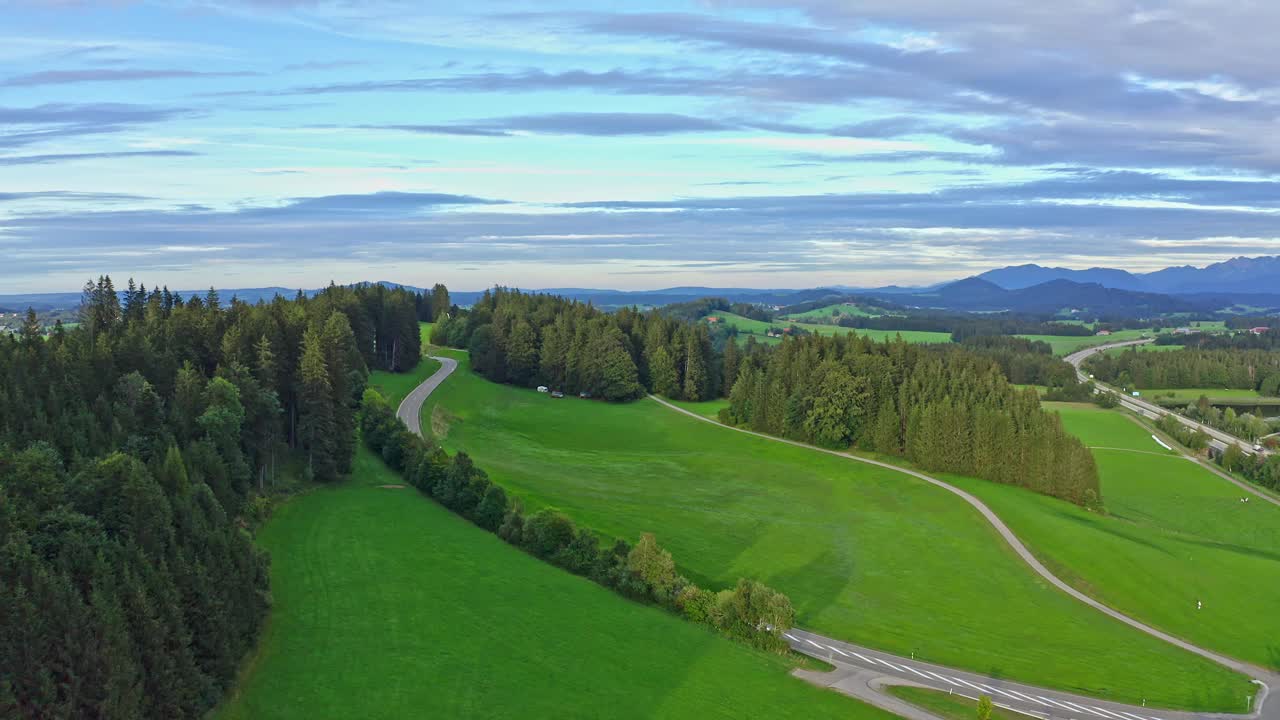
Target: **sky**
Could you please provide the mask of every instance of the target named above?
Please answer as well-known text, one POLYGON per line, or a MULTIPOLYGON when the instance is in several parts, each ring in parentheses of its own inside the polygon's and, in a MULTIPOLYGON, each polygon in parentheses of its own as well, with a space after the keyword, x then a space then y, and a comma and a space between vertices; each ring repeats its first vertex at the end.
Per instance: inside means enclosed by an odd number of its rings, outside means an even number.
POLYGON ((490 286, 646 289, 692 285, 783 288, 928 284, 1015 263, 1136 270, 1280 253, 1280 57, 1274 47, 1280 4, 1269 0, 1096 0, 1060 4, 1013 0, 704 0, 700 2, 436 2, 310 2, 303 0, 0 2, 0 293, 74 290, 99 273, 177 288, 302 287, 371 280, 477 289, 490 286))

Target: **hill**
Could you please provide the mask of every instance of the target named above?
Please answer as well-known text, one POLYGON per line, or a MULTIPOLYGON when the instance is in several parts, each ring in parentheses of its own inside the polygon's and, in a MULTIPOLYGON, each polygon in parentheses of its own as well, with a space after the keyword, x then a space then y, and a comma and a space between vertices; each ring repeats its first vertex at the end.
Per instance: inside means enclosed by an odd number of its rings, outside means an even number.
MULTIPOLYGON (((1004 288, 989 280, 976 276, 950 283, 930 292, 910 295, 889 294, 895 302, 923 307, 965 311, 1004 311, 1035 314, 1052 314, 1074 310, 1085 313, 1137 317, 1172 313, 1206 311, 1217 309, 1187 299, 1151 293, 1109 288, 1097 283, 1082 283, 1064 279, 1057 279, 1014 290, 1004 288)), ((877 295, 873 290, 866 294, 877 295)))
POLYGON ((1095 283, 1107 288, 1165 294, 1182 295, 1202 293, 1275 295, 1280 284, 1280 256, 1240 257, 1199 268, 1190 265, 1166 268, 1148 273, 1134 273, 1121 269, 1097 267, 1082 270, 1026 264, 989 270, 976 276, 1009 290, 1023 289, 1055 280, 1066 280, 1078 283, 1095 283))

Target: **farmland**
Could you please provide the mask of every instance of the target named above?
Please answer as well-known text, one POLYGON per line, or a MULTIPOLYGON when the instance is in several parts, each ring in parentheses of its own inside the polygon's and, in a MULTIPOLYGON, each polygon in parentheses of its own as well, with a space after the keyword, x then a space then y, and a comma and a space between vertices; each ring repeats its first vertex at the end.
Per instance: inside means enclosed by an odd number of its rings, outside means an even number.
POLYGON ((1202 395, 1207 397, 1211 400, 1217 399, 1232 400, 1244 400, 1262 397, 1256 390, 1213 388, 1178 388, 1176 389, 1159 389, 1143 391, 1143 394, 1151 399, 1170 399, 1190 403, 1196 402, 1202 395))
POLYGON ((386 488, 403 482, 367 450, 360 449, 352 479, 299 496, 280 508, 259 535, 259 544, 272 553, 273 619, 237 689, 215 716, 222 720, 249 718, 561 717, 732 718, 757 714, 782 718, 846 715, 865 720, 889 720, 887 714, 786 675, 793 663, 786 657, 754 651, 655 608, 639 605, 518 551, 410 489, 386 488))
POLYGON ((466 371, 466 354, 455 353, 462 366, 428 401, 423 414, 449 450, 465 449, 496 480, 522 496, 529 507, 554 506, 606 535, 631 537, 642 531, 653 531, 679 562, 681 571, 702 585, 724 587, 743 575, 753 576, 791 595, 803 627, 937 662, 1106 697, 1174 707, 1226 707, 1252 691, 1244 679, 1108 619, 1041 583, 1020 563, 979 516, 949 493, 901 474, 731 432, 677 414, 647 400, 620 406, 572 399, 553 401, 531 391, 490 383, 466 371))
POLYGON ((901 336, 904 341, 914 343, 944 343, 952 341, 949 333, 905 330, 901 331, 891 330, 861 329, 846 328, 834 325, 796 322, 780 319, 772 323, 752 319, 726 312, 713 313, 726 326, 737 328, 740 335, 739 342, 745 341, 744 335, 754 335, 758 341, 773 344, 781 341, 777 338, 770 338, 765 335, 770 328, 781 328, 793 325, 816 334, 827 335, 854 333, 880 341, 901 336))
POLYGON ((785 315, 786 319, 802 322, 811 322, 827 320, 837 316, 872 317, 879 317, 886 313, 880 308, 844 302, 813 309, 804 312, 785 315))
POLYGON ((1071 505, 1013 488, 958 477, 951 480, 988 503, 1057 574, 1110 605, 1192 642, 1261 665, 1280 667, 1273 639, 1280 634, 1280 620, 1273 611, 1280 599, 1280 509, 1264 502, 1241 502, 1243 492, 1203 468, 1158 446, 1148 431, 1119 413, 1083 405, 1047 404, 1060 412, 1068 429, 1092 447, 1100 472, 1107 515, 1091 514, 1071 505))
POLYGON ((1120 330, 1105 336, 1092 335, 1084 336, 1067 336, 1024 334, 1016 336, 1035 341, 1040 341, 1050 344, 1055 355, 1067 355, 1081 349, 1109 343, 1138 339, 1145 334, 1149 336, 1153 333, 1149 330, 1120 330))

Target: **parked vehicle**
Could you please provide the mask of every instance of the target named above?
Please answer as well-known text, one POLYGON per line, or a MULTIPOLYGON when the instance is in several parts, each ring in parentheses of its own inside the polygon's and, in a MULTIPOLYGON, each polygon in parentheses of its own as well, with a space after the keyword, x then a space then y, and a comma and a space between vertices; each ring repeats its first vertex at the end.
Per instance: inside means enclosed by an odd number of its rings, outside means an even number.
POLYGON ((557 390, 553 390, 555 391, 551 391, 550 396, 553 398, 564 398, 564 392, 557 390))
POLYGON ((538 393, 547 393, 549 392, 549 388, 545 385, 541 385, 536 388, 538 393))
POLYGON ((592 396, 590 392, 586 391, 579 392, 579 398, 586 399, 590 399, 592 396))

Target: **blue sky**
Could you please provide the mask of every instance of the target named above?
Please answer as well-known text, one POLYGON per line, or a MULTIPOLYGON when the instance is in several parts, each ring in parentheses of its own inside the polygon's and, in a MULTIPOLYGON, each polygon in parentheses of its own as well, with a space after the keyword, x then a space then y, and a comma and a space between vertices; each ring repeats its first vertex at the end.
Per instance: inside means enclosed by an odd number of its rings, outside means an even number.
POLYGON ((661 2, 209 2, 0 3, 0 293, 74 289, 99 272, 177 287, 310 286, 376 279, 473 289, 487 286, 653 288, 681 285, 792 287, 928 283, 1007 264, 1104 265, 1140 270, 1280 252, 1280 67, 1270 34, 1280 23, 1280 3, 1183 0, 1070 3, 1064 8, 1021 0, 839 0, 661 2))

